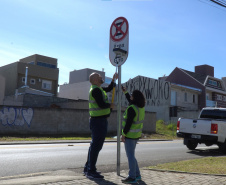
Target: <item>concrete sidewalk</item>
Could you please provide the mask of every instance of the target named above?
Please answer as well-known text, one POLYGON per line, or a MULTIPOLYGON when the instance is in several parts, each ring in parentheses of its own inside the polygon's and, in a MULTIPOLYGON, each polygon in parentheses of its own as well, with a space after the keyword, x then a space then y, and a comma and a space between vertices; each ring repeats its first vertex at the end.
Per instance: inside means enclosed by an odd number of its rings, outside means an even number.
MULTIPOLYGON (((101 180, 91 180, 82 175, 82 173, 77 173, 70 170, 62 170, 60 171, 48 172, 18 176, 4 178, 0 178, 0 185, 89 185, 122 185, 124 184, 120 181, 127 176, 128 171, 121 171, 120 176, 117 176, 116 172, 107 173, 103 173, 105 178, 101 180)), ((179 173, 163 171, 158 171, 150 170, 143 168, 141 169, 142 181, 136 183, 142 185, 183 185, 201 185, 199 184, 208 185, 226 185, 226 175, 211 175, 199 174, 179 173)))

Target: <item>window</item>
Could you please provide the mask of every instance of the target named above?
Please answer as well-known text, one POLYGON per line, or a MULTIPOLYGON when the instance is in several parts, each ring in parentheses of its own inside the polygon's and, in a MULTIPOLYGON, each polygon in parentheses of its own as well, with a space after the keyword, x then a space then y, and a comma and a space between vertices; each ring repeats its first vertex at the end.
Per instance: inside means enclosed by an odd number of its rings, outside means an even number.
POLYGON ((22 77, 22 82, 25 83, 25 77, 22 77))
POLYGON ((193 103, 195 103, 195 95, 193 93, 193 103))
POLYGON ((56 68, 56 65, 46 63, 38 61, 37 64, 38 65, 44 67, 52 68, 56 68))
POLYGON ((30 79, 30 84, 35 84, 36 80, 34 79, 30 79))
POLYGON ((33 61, 32 61, 27 64, 31 64, 34 65, 36 63, 33 61))
POLYGON ((47 90, 51 90, 52 88, 52 82, 51 81, 43 80, 42 81, 42 88, 47 90))
POLYGON ((219 81, 211 80, 213 79, 208 79, 208 85, 214 86, 219 88, 223 88, 221 86, 221 84, 219 81))
POLYGON ((185 91, 184 97, 184 101, 187 102, 187 93, 185 91))

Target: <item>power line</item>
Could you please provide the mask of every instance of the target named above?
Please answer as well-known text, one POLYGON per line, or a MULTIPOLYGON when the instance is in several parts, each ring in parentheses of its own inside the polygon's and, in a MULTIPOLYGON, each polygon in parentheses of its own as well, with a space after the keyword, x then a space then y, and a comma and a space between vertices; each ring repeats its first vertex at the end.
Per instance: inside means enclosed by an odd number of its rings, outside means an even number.
POLYGON ((222 0, 209 0, 212 1, 214 3, 215 3, 221 6, 226 8, 226 2, 222 0))
POLYGON ((217 3, 213 2, 215 0, 197 0, 203 3, 207 4, 221 10, 225 12, 225 9, 224 8, 226 8, 226 1, 222 2, 222 1, 217 3), (223 7, 222 5, 223 8, 220 8, 221 6, 220 4, 220 7, 218 3, 222 3, 223 7))

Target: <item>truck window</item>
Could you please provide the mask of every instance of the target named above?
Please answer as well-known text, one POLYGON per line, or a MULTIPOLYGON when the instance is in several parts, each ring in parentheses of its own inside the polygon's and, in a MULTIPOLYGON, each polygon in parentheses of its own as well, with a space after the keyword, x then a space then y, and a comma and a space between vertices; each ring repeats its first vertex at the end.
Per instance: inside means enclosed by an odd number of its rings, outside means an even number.
POLYGON ((219 119, 226 119, 226 111, 221 110, 217 110, 218 109, 214 110, 203 110, 200 116, 200 118, 204 118, 219 119))

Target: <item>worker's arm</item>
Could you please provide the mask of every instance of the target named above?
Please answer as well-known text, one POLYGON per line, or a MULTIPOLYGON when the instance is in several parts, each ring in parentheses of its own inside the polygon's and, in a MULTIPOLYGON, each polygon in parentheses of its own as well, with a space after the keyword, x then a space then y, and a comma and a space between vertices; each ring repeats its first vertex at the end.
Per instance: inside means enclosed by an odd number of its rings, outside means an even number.
POLYGON ((102 88, 105 92, 109 92, 114 88, 112 87, 116 86, 116 83, 113 81, 112 80, 111 85, 110 83, 108 87, 102 87, 102 88))
POLYGON ((92 95, 95 100, 100 108, 110 108, 110 104, 109 103, 105 103, 104 98, 103 100, 103 95, 100 89, 99 88, 95 88, 92 92, 92 95))

